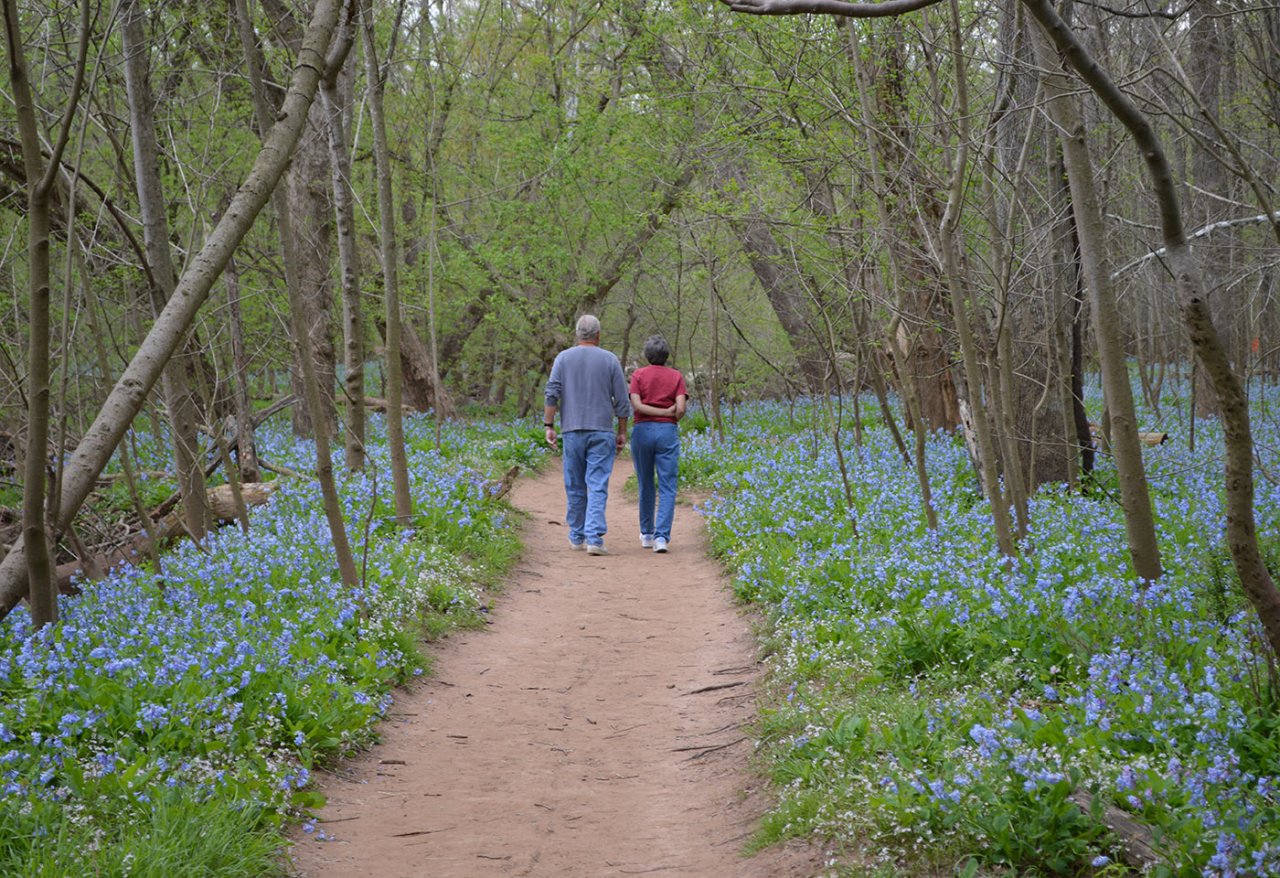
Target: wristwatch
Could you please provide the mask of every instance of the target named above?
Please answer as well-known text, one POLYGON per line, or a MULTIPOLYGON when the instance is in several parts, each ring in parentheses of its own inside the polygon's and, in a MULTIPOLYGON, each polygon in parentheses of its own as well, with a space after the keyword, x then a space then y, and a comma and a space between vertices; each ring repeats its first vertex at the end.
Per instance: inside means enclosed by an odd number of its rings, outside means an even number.
POLYGON ((554 423, 544 423, 544 427, 549 428, 554 428, 554 423))

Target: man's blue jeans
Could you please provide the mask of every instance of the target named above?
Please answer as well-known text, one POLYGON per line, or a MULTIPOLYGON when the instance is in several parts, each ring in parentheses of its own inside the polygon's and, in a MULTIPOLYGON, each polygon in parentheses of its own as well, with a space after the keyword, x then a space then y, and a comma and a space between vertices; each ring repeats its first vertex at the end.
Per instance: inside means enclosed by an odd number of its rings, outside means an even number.
POLYGON ((639 488, 639 520, 641 535, 670 540, 678 481, 678 466, 680 445, 677 425, 673 423, 642 421, 634 425, 631 440, 631 451, 639 488))
POLYGON ((602 545, 607 529, 605 514, 609 483, 616 453, 616 434, 610 431, 577 430, 562 434, 563 446, 563 465, 567 504, 566 521, 570 543, 576 544, 602 545))

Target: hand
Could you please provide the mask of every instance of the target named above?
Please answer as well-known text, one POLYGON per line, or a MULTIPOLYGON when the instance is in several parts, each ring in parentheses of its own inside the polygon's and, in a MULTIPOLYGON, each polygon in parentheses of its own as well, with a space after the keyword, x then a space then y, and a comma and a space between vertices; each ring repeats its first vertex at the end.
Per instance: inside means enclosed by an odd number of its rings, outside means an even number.
POLYGON ((668 417, 675 417, 677 413, 676 405, 673 405, 664 410, 664 415, 668 417))
POLYGON ((545 427, 545 438, 548 445, 554 449, 557 449, 557 433, 555 427, 545 427))
POLYGON ((627 434, 625 430, 619 430, 616 435, 616 447, 619 452, 625 447, 627 439, 627 434))

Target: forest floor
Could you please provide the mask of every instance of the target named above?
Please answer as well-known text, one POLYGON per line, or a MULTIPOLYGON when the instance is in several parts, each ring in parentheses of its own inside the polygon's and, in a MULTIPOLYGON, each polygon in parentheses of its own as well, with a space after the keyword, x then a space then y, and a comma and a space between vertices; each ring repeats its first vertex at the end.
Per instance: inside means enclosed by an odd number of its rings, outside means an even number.
POLYGON ((302 878, 529 876, 572 878, 653 874, 707 878, 811 878, 823 872, 822 850, 793 842, 748 857, 742 852, 768 802, 764 781, 752 770, 750 729, 761 670, 750 618, 736 606, 722 570, 708 555, 703 521, 686 503, 678 505, 671 551, 663 556, 638 546, 635 498, 622 492, 631 462, 618 459, 610 486, 608 556, 570 551, 563 522, 564 496, 558 461, 516 485, 513 504, 525 512, 523 557, 493 604, 485 630, 461 632, 432 647, 434 673, 397 692, 377 746, 315 777, 327 800, 313 835, 296 834, 292 866, 302 878))

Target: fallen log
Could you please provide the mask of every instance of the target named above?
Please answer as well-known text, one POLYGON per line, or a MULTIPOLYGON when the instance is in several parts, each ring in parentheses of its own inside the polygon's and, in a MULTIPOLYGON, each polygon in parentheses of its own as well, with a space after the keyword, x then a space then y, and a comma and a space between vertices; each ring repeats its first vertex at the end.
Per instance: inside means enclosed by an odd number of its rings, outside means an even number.
POLYGON ((1162 858, 1156 848, 1153 830, 1133 819, 1130 815, 1102 799, 1082 790, 1076 790, 1067 797, 1069 801, 1081 808, 1087 814, 1099 814, 1104 825, 1114 833, 1120 842, 1119 851, 1122 861, 1143 875, 1151 867, 1161 862, 1162 858))
MULTIPOLYGON (((148 558, 147 543, 150 538, 144 530, 135 535, 118 548, 87 558, 57 565, 58 590, 67 595, 78 592, 71 579, 78 574, 90 575, 96 565, 102 576, 123 562, 138 564, 148 558)), ((237 516, 233 495, 229 485, 223 484, 207 490, 208 505, 219 524, 236 522, 237 516)), ((151 530, 157 545, 188 533, 180 509, 171 509, 153 523, 151 530)), ((243 483, 240 488, 246 507, 255 507, 265 505, 278 486, 278 482, 243 483)))
MULTIPOLYGON (((1161 431, 1153 431, 1141 432, 1141 430, 1138 434, 1139 441, 1144 445, 1152 447, 1162 445, 1168 440, 1169 433, 1161 431)), ((1092 436, 1096 439, 1103 437, 1102 427, 1098 424, 1090 422, 1089 427, 1092 436)))
POLYGON ((507 472, 500 481, 491 487, 490 494, 490 499, 494 501, 502 499, 505 495, 511 491, 518 476, 521 470, 520 466, 514 464, 507 472))
MULTIPOLYGON (((364 406, 378 412, 386 412, 388 407, 388 401, 384 398, 369 396, 365 396, 363 402, 364 406)), ((411 413, 417 411, 412 405, 402 403, 401 408, 404 413, 411 413)))

